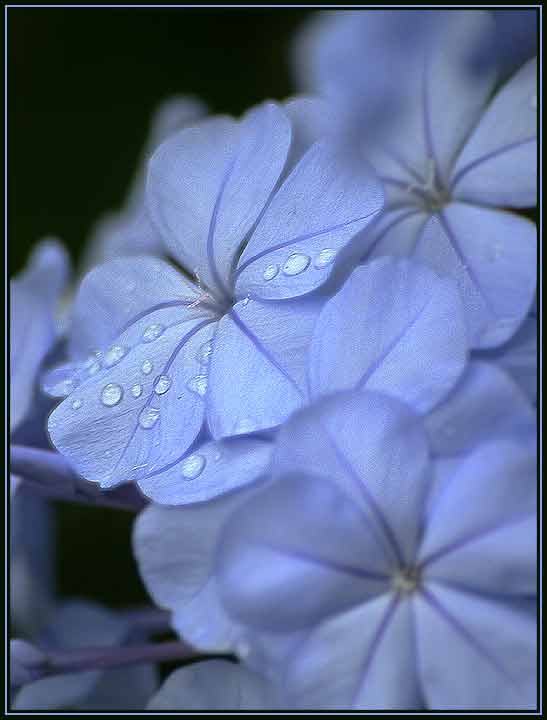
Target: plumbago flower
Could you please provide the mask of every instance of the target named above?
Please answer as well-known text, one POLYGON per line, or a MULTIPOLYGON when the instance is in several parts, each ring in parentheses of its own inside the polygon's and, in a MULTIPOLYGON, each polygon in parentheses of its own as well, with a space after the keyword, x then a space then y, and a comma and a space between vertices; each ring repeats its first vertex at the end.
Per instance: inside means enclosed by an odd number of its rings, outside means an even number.
POLYGON ((534 461, 528 450, 509 440, 486 443, 458 461, 447 464, 430 462, 426 435, 417 416, 397 400, 369 391, 337 394, 295 415, 283 428, 276 442, 280 468, 273 464, 275 482, 240 507, 229 520, 218 545, 217 577, 224 605, 237 623, 246 626, 249 637, 286 637, 289 648, 278 667, 289 707, 383 709, 530 709, 536 706, 536 534, 534 461), (302 451, 314 437, 314 452, 303 457, 302 451))
MULTIPOLYGON (((537 107, 537 59, 530 60, 491 98, 497 75, 492 67, 478 74, 469 72, 469 60, 478 49, 487 47, 494 21, 485 13, 469 12, 449 13, 449 21, 429 22, 421 48, 405 59, 402 88, 394 87, 391 72, 381 84, 388 101, 401 108, 374 147, 368 141, 363 151, 384 181, 388 193, 386 210, 365 241, 370 259, 382 255, 409 256, 428 263, 440 273, 456 278, 465 306, 470 343, 475 348, 494 348, 509 340, 530 310, 536 283, 536 228, 533 222, 507 211, 536 205, 537 107)), ((358 33, 356 25, 344 20, 339 29, 347 42, 335 42, 341 52, 359 57, 361 66, 398 67, 402 60, 392 53, 395 35, 402 22, 400 13, 390 13, 385 21, 384 35, 393 41, 372 46, 370 58, 364 32, 358 33)), ((337 84, 345 98, 346 114, 353 115, 356 124, 361 119, 361 108, 368 98, 355 83, 354 62, 335 66, 346 69, 337 84)), ((356 149, 366 136, 366 125, 357 139, 350 132, 348 141, 356 149)), ((333 59, 317 65, 318 74, 327 73, 333 59)), ((365 28, 373 20, 361 19, 365 28)))
POLYGON ((240 665, 223 660, 210 660, 176 670, 167 678, 148 704, 147 710, 162 710, 181 711, 196 710, 273 709, 275 705, 275 691, 263 678, 240 665))
MULTIPOLYGON (((338 293, 326 303, 318 318, 307 359, 309 396, 314 400, 338 390, 358 392, 373 390, 391 395, 421 413, 430 453, 436 460, 436 467, 445 470, 481 445, 504 437, 520 444, 532 455, 535 447, 535 416, 525 396, 503 371, 489 363, 474 361, 466 366, 465 333, 462 308, 453 280, 439 277, 428 268, 409 261, 384 258, 356 269, 338 293)), ((234 651, 263 672, 270 672, 272 654, 283 658, 287 645, 274 636, 248 639, 248 630, 228 615, 219 598, 218 571, 215 560, 223 525, 271 474, 269 461, 242 481, 230 483, 244 489, 219 497, 209 503, 181 508, 149 507, 139 515, 134 528, 133 547, 143 582, 156 603, 172 612, 172 625, 176 632, 191 644, 206 651, 234 651)), ((292 448, 293 455, 274 453, 276 473, 290 473, 292 468, 321 465, 323 440, 313 428, 308 434, 299 433, 299 445, 292 448)))
POLYGON ((74 360, 47 378, 50 392, 71 395, 52 412, 48 426, 52 442, 84 477, 108 487, 133 479, 151 498, 170 503, 204 500, 233 487, 239 474, 222 473, 222 486, 215 468, 216 445, 187 454, 205 419, 214 441, 275 427, 306 400, 305 357, 321 298, 304 297, 326 282, 351 239, 370 222, 382 207, 382 193, 361 163, 355 168, 340 158, 326 140, 316 140, 321 108, 304 99, 280 106, 270 102, 248 112, 240 122, 220 116, 183 131, 162 145, 150 162, 147 192, 147 209, 168 252, 198 277, 198 285, 165 261, 153 258, 122 258, 94 269, 84 278, 75 304, 69 353, 74 360))
POLYGON ((122 256, 143 254, 160 255, 164 252, 158 236, 145 213, 144 202, 147 163, 153 153, 163 141, 185 127, 195 123, 205 116, 206 108, 199 100, 188 96, 176 96, 163 101, 155 111, 150 130, 138 169, 133 179, 123 207, 119 212, 107 213, 95 226, 88 242, 83 265, 87 269, 107 260, 122 256))

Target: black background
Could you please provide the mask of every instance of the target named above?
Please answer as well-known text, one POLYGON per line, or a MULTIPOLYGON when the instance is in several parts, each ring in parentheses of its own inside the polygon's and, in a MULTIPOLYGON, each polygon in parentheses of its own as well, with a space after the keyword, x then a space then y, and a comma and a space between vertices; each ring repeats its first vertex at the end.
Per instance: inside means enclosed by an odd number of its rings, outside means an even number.
MULTIPOLYGON (((104 211, 117 208, 123 200, 147 135, 150 117, 159 102, 173 94, 194 94, 203 100, 213 112, 239 113, 265 98, 282 99, 295 92, 290 79, 288 53, 292 37, 310 11, 295 9, 261 10, 98 8, 10 8, 8 14, 8 245, 10 273, 20 270, 32 245, 47 234, 59 237, 77 260, 95 221, 104 211)), ((82 596, 115 607, 147 601, 131 555, 130 536, 133 518, 130 513, 56 504, 58 591, 65 596, 82 596)))

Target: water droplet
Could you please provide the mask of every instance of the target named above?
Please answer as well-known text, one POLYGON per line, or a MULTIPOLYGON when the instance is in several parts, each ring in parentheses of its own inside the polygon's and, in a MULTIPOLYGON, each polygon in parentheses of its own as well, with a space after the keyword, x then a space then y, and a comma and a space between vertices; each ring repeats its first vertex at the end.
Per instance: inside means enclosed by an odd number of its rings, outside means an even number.
POLYGON ((81 399, 76 399, 72 402, 71 407, 75 410, 79 409, 82 405, 83 403, 81 399))
POLYGON ((310 263, 310 257, 301 253, 292 253, 287 259, 282 269, 284 274, 290 276, 294 276, 299 274, 306 270, 310 263))
POLYGON ((61 396, 67 396, 80 384, 74 379, 67 379, 58 384, 58 394, 61 396))
POLYGON ((333 263, 336 256, 336 250, 329 248, 325 248, 320 251, 317 256, 315 260, 315 266, 318 268, 323 268, 333 263))
POLYGON ((190 379, 187 383, 187 388, 192 392, 202 397, 205 395, 207 388, 207 376, 203 375, 196 375, 190 379))
POLYGON ((117 405, 121 400, 123 396, 123 389, 120 385, 112 383, 108 383, 103 389, 101 395, 101 401, 105 406, 110 407, 117 405))
POLYGON ((222 457, 222 453, 220 451, 216 451, 213 457, 213 458, 215 462, 219 462, 222 457))
POLYGON ((101 368, 101 360, 102 354, 98 351, 90 354, 87 359, 84 365, 84 368, 90 376, 95 375, 101 368))
POLYGON ((279 271, 279 266, 276 264, 269 264, 265 269, 263 273, 263 277, 265 281, 270 281, 278 275, 279 271))
POLYGON ((146 375, 150 374, 153 368, 153 365, 150 360, 146 360, 142 362, 141 368, 142 372, 146 375))
POLYGON ((242 306, 245 307, 249 304, 250 300, 250 299, 248 296, 244 298, 241 303, 242 306))
POLYGON ((142 335, 142 340, 147 343, 151 342, 155 340, 161 336, 165 329, 163 325, 158 323, 155 323, 148 326, 144 331, 142 335))
POLYGON ((200 346, 197 355, 197 360, 202 364, 208 364, 211 358, 212 352, 213 350, 211 341, 209 341, 200 346))
POLYGON ((114 345, 107 350, 104 356, 104 363, 106 367, 111 367, 118 363, 124 356, 127 351, 123 346, 119 345, 114 345))
POLYGON ((530 98, 530 106, 533 110, 537 110, 537 94, 533 94, 530 98))
POLYGON ((156 423, 159 417, 160 413, 159 408, 148 407, 144 408, 139 417, 139 425, 144 429, 149 429, 153 427, 156 423))
POLYGON ((185 459, 182 463, 181 470, 182 468, 182 473, 185 479, 194 479, 200 475, 205 465, 205 459, 202 455, 196 454, 192 454, 185 459))
POLYGON ((131 391, 131 395, 136 398, 140 397, 143 391, 143 387, 139 384, 136 384, 132 386, 131 391))
POLYGON ((161 395, 167 392, 171 386, 171 379, 166 375, 161 375, 155 380, 154 390, 157 395, 161 395))

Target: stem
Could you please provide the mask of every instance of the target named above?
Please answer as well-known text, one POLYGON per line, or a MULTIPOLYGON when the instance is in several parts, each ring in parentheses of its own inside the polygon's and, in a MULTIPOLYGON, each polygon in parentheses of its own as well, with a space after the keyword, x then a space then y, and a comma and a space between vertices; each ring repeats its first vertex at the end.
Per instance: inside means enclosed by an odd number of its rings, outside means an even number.
POLYGON ((153 633, 167 632, 171 630, 170 620, 171 616, 170 612, 151 607, 145 607, 124 611, 124 617, 131 626, 131 630, 153 633))
POLYGON ((168 662, 175 660, 182 660, 200 657, 201 654, 181 642, 176 641, 162 642, 164 643, 135 645, 120 647, 92 647, 60 650, 49 653, 47 663, 44 667, 44 675, 55 675, 118 667, 132 664, 168 662))
POLYGON ((25 484, 36 492, 52 499, 137 512, 141 510, 147 503, 134 486, 123 486, 104 492, 95 484, 84 480, 77 475, 63 456, 54 451, 18 445, 10 445, 10 472, 21 477, 25 484))

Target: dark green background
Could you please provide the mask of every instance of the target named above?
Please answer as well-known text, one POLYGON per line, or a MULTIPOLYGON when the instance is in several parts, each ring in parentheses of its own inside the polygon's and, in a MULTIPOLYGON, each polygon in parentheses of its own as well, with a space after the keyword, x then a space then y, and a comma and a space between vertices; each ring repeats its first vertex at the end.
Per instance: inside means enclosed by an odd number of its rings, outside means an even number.
MULTIPOLYGON (((8 10, 8 216, 10 272, 16 272, 23 264, 31 246, 46 234, 57 235, 77 259, 94 222, 104 211, 120 206, 146 138, 150 116, 159 102, 171 94, 197 94, 213 111, 237 114, 265 98, 281 99, 294 92, 290 82, 287 52, 294 32, 310 12, 302 10, 133 9, 33 9, 17 8, 8 10)), ((61 594, 85 596, 113 606, 147 601, 132 559, 129 539, 133 517, 127 513, 64 505, 57 505, 58 582, 61 594)))

